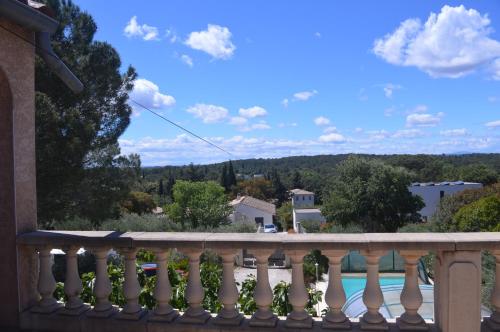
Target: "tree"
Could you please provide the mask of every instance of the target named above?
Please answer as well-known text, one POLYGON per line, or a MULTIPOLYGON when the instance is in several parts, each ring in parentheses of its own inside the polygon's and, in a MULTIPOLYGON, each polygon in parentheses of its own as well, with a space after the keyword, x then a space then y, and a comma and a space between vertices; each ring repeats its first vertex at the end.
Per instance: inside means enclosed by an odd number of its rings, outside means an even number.
POLYGON ((292 203, 290 202, 285 202, 282 206, 277 209, 276 212, 278 219, 280 222, 283 230, 286 231, 292 228, 293 228, 293 212, 292 203))
POLYGON ((295 189, 295 188, 302 189, 303 187, 303 185, 300 173, 297 171, 295 171, 293 175, 292 182, 292 188, 295 189))
POLYGON ((106 42, 98 42, 93 40, 97 27, 91 16, 69 1, 57 0, 47 0, 48 5, 52 8, 59 23, 58 29, 52 36, 52 46, 58 55, 84 84, 84 91, 79 94, 73 94, 38 57, 36 61, 35 90, 36 116, 36 141, 38 212, 39 219, 42 223, 78 215, 91 218, 96 221, 117 215, 118 204, 129 192, 130 180, 134 175, 128 173, 131 163, 125 158, 118 158, 120 152, 117 140, 130 123, 131 108, 128 104, 128 94, 133 87, 133 82, 136 77, 135 70, 129 66, 124 73, 120 73, 121 63, 120 57, 114 48, 106 42))
POLYGON ((495 231, 500 231, 500 195, 492 195, 480 199, 464 206, 460 208, 454 217, 458 226, 459 231, 466 232, 495 231))
POLYGON ((158 194, 161 198, 163 196, 165 192, 164 190, 163 179, 160 179, 158 186, 158 194))
POLYGON ((431 220, 435 225, 436 223, 438 229, 442 231, 455 232, 460 231, 460 227, 455 217, 455 215, 462 207, 481 199, 481 198, 493 195, 500 195, 500 183, 477 189, 468 189, 450 196, 446 196, 441 200, 437 209, 431 220))
POLYGON ((233 188, 231 187, 236 186, 237 182, 233 167, 233 165, 231 161, 229 161, 229 164, 227 172, 227 184, 229 188, 233 188))
POLYGON ((140 215, 146 213, 150 213, 156 206, 152 196, 149 194, 142 192, 133 191, 129 193, 129 194, 127 199, 122 202, 122 206, 124 210, 128 213, 135 213, 140 215))
POLYGON ((222 168, 220 180, 220 185, 226 189, 227 190, 229 190, 228 183, 228 176, 227 167, 225 163, 224 163, 222 168))
POLYGON ((186 176, 187 180, 192 181, 200 181, 201 179, 201 177, 197 169, 194 165, 193 163, 190 163, 186 173, 186 176))
POLYGON ((460 177, 463 181, 476 182, 482 183, 483 185, 487 185, 495 183, 498 181, 498 177, 497 172, 493 169, 483 164, 474 164, 465 166, 460 169, 460 177))
POLYGON ((322 212, 329 221, 333 221, 345 225, 352 223, 360 223, 366 232, 396 232, 398 228, 408 223, 417 221, 421 218, 418 212, 424 205, 421 198, 410 193, 408 187, 411 182, 411 174, 404 169, 390 166, 378 161, 354 157, 351 157, 337 165, 337 175, 333 180, 326 193, 322 212))
POLYGON ((275 197, 277 201, 277 205, 280 206, 286 199, 287 201, 287 191, 285 187, 281 181, 278 173, 276 169, 273 169, 271 173, 270 179, 271 181, 274 192, 275 197))
POLYGON ((238 194, 251 196, 263 200, 269 200, 274 198, 274 192, 271 181, 267 180, 263 178, 256 178, 252 179, 238 182, 237 187, 233 188, 233 192, 236 196, 238 194))
POLYGON ((169 216, 173 221, 181 224, 183 228, 187 226, 192 229, 200 227, 207 228, 215 228, 223 224, 227 224, 229 215, 232 210, 228 203, 223 187, 212 181, 202 182, 192 182, 180 180, 175 183, 173 190, 173 203, 167 207, 167 212, 169 216))

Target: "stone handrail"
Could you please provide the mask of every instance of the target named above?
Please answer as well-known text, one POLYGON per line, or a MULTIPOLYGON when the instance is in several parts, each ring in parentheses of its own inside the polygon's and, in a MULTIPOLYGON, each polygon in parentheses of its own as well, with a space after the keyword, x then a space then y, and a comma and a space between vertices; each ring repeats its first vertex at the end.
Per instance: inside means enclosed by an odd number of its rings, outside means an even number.
MULTIPOLYGON (((128 329, 135 331, 164 330, 180 331, 204 329, 213 331, 239 329, 258 331, 263 328, 278 330, 302 329, 355 331, 360 330, 396 330, 406 331, 439 330, 445 332, 480 332, 481 250, 490 250, 497 258, 497 276, 500 272, 500 233, 416 233, 316 234, 185 233, 89 231, 37 231, 20 235, 17 241, 19 246, 32 248, 38 252, 39 261, 38 282, 39 302, 22 314, 22 323, 25 329, 60 331, 97 331, 128 329), (386 321, 379 311, 384 299, 379 282, 379 259, 389 250, 396 249, 405 260, 405 281, 400 301, 406 311, 394 323, 386 321), (341 310, 346 300, 341 280, 341 261, 349 250, 359 250, 367 262, 367 283, 362 297, 368 311, 358 320, 347 318, 341 310), (303 277, 303 258, 311 249, 319 249, 329 260, 329 282, 325 296, 328 311, 321 321, 313 319, 304 309, 308 299, 303 277), (288 296, 293 309, 283 321, 271 312, 272 293, 269 283, 267 259, 277 249, 282 249, 290 257, 292 268, 292 282, 288 296), (245 318, 237 309, 238 293, 234 277, 234 259, 238 249, 246 249, 256 257, 257 281, 254 297, 258 309, 251 317, 245 318), (203 294, 199 272, 200 254, 207 249, 215 251, 222 259, 222 283, 218 298, 223 306, 215 318, 202 308, 203 294), (188 309, 181 315, 168 304, 172 293, 166 270, 169 249, 175 248, 189 258, 189 270, 186 294, 188 309), (139 249, 149 249, 155 253, 158 270, 154 293, 156 308, 150 312, 141 307, 138 300, 141 291, 136 272, 136 254, 139 249), (434 322, 425 322, 418 313, 423 299, 418 285, 417 264, 419 259, 430 251, 436 252, 434 301, 435 305, 434 322), (96 302, 91 308, 79 298, 82 286, 78 271, 76 251, 81 247, 89 249, 96 256, 96 276, 93 290, 96 302), (123 287, 126 304, 120 310, 110 303, 111 284, 107 272, 107 253, 113 247, 124 257, 124 280, 123 287), (65 303, 58 302, 53 296, 56 284, 52 274, 50 252, 54 248, 63 248, 66 253, 65 303)), ((496 311, 481 325, 494 331, 500 330, 500 278, 498 278, 491 301, 496 311)))

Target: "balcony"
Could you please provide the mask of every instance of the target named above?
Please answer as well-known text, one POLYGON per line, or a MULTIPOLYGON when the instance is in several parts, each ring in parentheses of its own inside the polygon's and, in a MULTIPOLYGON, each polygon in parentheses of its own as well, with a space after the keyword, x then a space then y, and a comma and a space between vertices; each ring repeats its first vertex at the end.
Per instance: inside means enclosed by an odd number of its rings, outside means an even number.
POLYGON ((437 233, 357 234, 245 234, 181 233, 37 231, 20 235, 17 240, 19 249, 38 254, 39 270, 32 278, 38 278, 38 301, 21 313, 21 329, 40 331, 225 331, 238 329, 244 331, 432 331, 455 332, 500 331, 500 315, 495 311, 490 318, 481 319, 481 250, 490 250, 497 259, 497 285, 493 291, 491 301, 495 308, 500 308, 500 233, 437 233), (405 281, 400 301, 406 312, 396 319, 388 321, 378 312, 384 299, 379 283, 378 266, 380 257, 393 248, 405 259, 405 281), (323 318, 313 318, 303 309, 308 299, 303 277, 303 258, 311 249, 319 249, 329 260, 329 281, 325 297, 329 310, 323 318), (360 250, 367 263, 367 281, 362 299, 368 310, 362 317, 346 317, 341 310, 346 300, 341 280, 341 259, 350 250, 360 250), (286 317, 276 317, 270 310, 272 295, 268 277, 268 257, 278 248, 283 249, 292 262, 292 283, 288 296, 294 310, 286 317), (237 309, 238 293, 233 274, 235 256, 240 249, 246 249, 256 257, 257 285, 253 296, 258 308, 252 316, 243 316, 237 309), (200 254, 207 249, 214 251, 222 258, 223 274, 219 300, 224 306, 218 314, 207 313, 202 307, 203 293, 199 272, 200 254), (189 257, 189 272, 186 296, 189 306, 185 312, 179 313, 168 304, 172 294, 166 267, 170 249, 175 249, 189 257), (154 296, 157 304, 154 310, 148 311, 140 306, 138 300, 140 289, 136 271, 136 253, 140 248, 154 251, 158 268, 154 296), (422 300, 417 273, 418 259, 431 251, 436 253, 434 289, 434 321, 425 321, 418 313, 422 300), (79 297, 82 287, 78 269, 76 252, 81 246, 89 250, 96 256, 96 278, 93 291, 97 303, 92 307, 86 304, 79 297), (114 307, 109 300, 111 286, 107 271, 107 252, 114 248, 124 257, 125 267, 123 289, 126 302, 123 308, 114 307), (53 295, 56 285, 52 272, 50 250, 61 247, 66 253, 65 303, 58 303, 53 295))

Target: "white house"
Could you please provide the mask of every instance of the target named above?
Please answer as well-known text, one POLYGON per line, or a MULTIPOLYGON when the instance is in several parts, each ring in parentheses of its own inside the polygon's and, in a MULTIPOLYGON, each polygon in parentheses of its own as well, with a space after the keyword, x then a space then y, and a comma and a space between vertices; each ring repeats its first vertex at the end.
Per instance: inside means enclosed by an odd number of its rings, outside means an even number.
POLYGON ((294 189, 290 191, 292 203, 293 208, 310 208, 314 207, 314 193, 301 189, 294 189))
POLYGON ((292 203, 293 213, 293 227, 296 232, 300 232, 299 227, 300 222, 305 221, 315 221, 321 224, 325 223, 326 221, 319 208, 314 208, 314 193, 301 189, 292 189, 290 193, 292 203))
POLYGON ((233 223, 240 220, 250 220, 261 226, 273 223, 273 217, 276 213, 276 208, 274 204, 248 196, 241 196, 230 202, 230 204, 234 210, 230 217, 233 223))
POLYGON ((455 181, 456 182, 426 183, 413 183, 409 188, 409 190, 412 194, 421 196, 426 206, 421 210, 419 212, 425 221, 429 220, 435 213, 441 199, 445 196, 451 195, 468 189, 475 189, 482 188, 482 184, 469 182, 455 181))

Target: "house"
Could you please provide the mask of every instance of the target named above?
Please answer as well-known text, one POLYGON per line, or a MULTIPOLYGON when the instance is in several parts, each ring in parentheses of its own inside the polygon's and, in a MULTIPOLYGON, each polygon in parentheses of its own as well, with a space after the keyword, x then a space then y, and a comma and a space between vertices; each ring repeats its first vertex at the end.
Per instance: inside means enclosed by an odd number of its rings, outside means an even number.
POLYGON ((240 196, 230 202, 230 204, 234 210, 230 217, 233 222, 237 222, 243 220, 248 220, 253 221, 258 225, 262 226, 273 223, 273 219, 276 214, 276 208, 274 204, 249 196, 240 196))
POLYGON ((299 224, 303 221, 313 221, 317 222, 321 224, 325 223, 326 221, 319 208, 314 208, 314 193, 301 189, 292 189, 290 193, 292 203, 293 213, 293 227, 296 232, 301 232, 299 224))
POLYGON ((414 195, 422 197, 425 207, 419 211, 424 221, 428 220, 433 216, 436 211, 440 201, 445 196, 452 195, 468 189, 477 189, 482 188, 482 184, 478 183, 458 181, 453 182, 444 182, 436 183, 432 182, 428 183, 414 183, 409 187, 409 191, 414 195))
POLYGON ((295 208, 310 208, 314 207, 314 193, 301 189, 294 189, 290 191, 290 194, 292 202, 292 206, 295 208))

